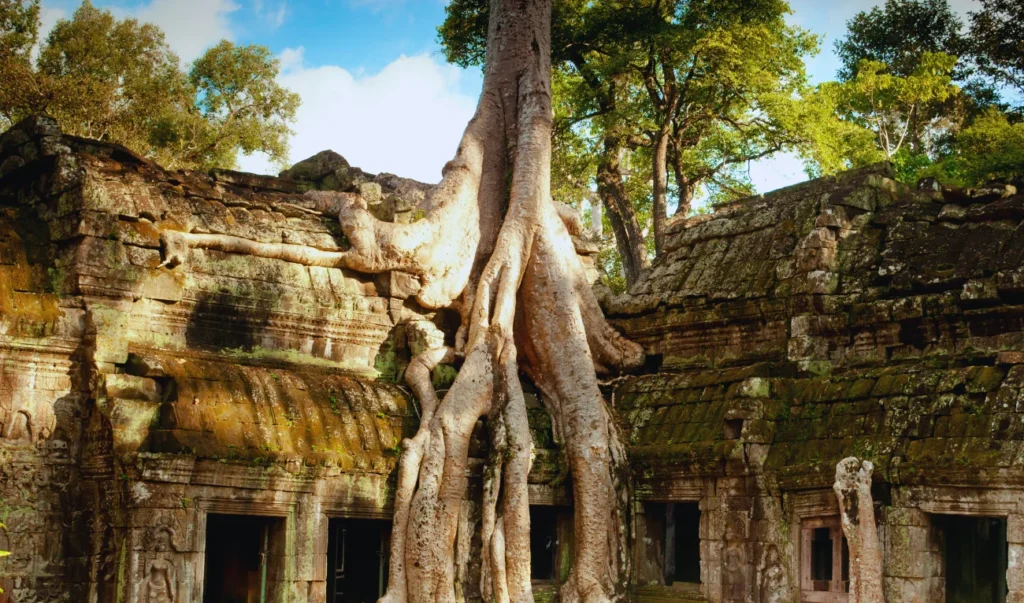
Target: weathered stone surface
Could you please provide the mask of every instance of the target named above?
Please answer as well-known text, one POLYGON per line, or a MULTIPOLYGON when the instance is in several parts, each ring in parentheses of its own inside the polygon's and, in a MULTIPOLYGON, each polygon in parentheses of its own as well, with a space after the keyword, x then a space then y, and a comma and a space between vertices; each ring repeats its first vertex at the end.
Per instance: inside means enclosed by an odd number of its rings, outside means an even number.
MULTIPOLYGON (((146 601, 145 583, 164 560, 173 564, 179 601, 200 601, 206 515, 227 513, 281 516, 290 550, 271 592, 322 601, 326 515, 387 517, 400 440, 417 426, 417 410, 397 382, 411 354, 454 339, 454 316, 423 311, 413 300, 420 282, 406 273, 365 274, 205 249, 161 250, 169 232, 220 234, 261 243, 303 245, 330 252, 348 248, 334 219, 311 212, 302 192, 344 179, 388 220, 414 220, 425 208, 430 187, 385 174, 374 177, 326 154, 285 179, 228 172, 171 174, 120 147, 62 136, 52 122, 36 118, 0 135, 0 256, 0 495, 10 509, 0 547, 15 552, 0 568, 0 584, 18 600, 146 601), (181 264, 161 267, 162 257, 178 254, 181 264)), ((1007 519, 1009 600, 1024 598, 1020 569, 1024 444, 1024 196, 1004 186, 965 191, 899 187, 883 165, 733 203, 713 214, 670 223, 666 254, 629 294, 604 300, 616 325, 649 352, 648 370, 607 384, 632 461, 635 503, 700 502, 701 586, 665 588, 656 544, 635 545, 635 567, 655 576, 633 586, 638 601, 784 601, 801 599, 800 530, 803 521, 840 516, 832 485, 836 463, 851 455, 874 464, 874 498, 885 555, 885 593, 888 601, 936 601, 944 592, 938 515, 965 514, 1007 519)), ((550 421, 537 394, 530 394, 529 419, 538 455, 529 481, 533 500, 563 504, 572 499, 550 421)), ((656 533, 654 518, 636 517, 637 542, 656 533)), ((486 454, 486 429, 480 425, 471 448, 477 459, 486 454)), ((450 385, 451 366, 433 373, 437 388, 450 385)), ((459 552, 469 565, 475 557, 470 543, 459 552)))
MULTIPOLYGON (((938 199, 926 199, 893 183, 887 167, 876 166, 737 202, 711 215, 673 222, 667 245, 670 250, 628 294, 604 300, 616 325, 661 363, 658 371, 617 381, 613 394, 637 472, 638 496, 662 501, 680 491, 707 504, 712 526, 727 520, 710 502, 733 501, 772 511, 757 532, 733 532, 726 522, 710 531, 702 554, 740 538, 751 548, 737 558, 756 578, 709 570, 703 591, 709 600, 801 600, 800 543, 795 531, 804 519, 840 514, 831 486, 837 462, 851 456, 873 462, 875 489, 887 495, 875 503, 885 550, 885 589, 887 601, 932 601, 943 591, 943 559, 932 543, 942 539, 937 516, 944 513, 1004 516, 1015 526, 1024 479, 1024 403, 1020 402, 1024 340, 1021 267, 1024 262, 1024 197, 1003 185, 976 191, 933 190, 938 199), (722 494, 735 479, 747 480, 745 490, 722 494), (766 583, 789 589, 787 594, 764 592, 766 583), (911 514, 919 520, 908 533, 905 518, 911 514), (768 550, 781 551, 777 569, 768 550)), ((1012 563, 1006 570, 1011 597, 1020 597, 1018 570, 1012 563)))
POLYGON ((284 516, 291 552, 271 580, 270 593, 302 592, 300 600, 323 601, 325 589, 317 551, 326 551, 326 519, 317 509, 346 509, 370 516, 389 517, 388 483, 398 458, 401 439, 417 427, 417 415, 407 394, 382 376, 397 380, 409 355, 405 323, 429 320, 408 298, 409 279, 375 276, 214 251, 181 249, 187 260, 175 268, 161 266, 161 231, 221 233, 253 241, 305 245, 332 251, 347 247, 334 219, 290 208, 310 186, 297 181, 224 171, 207 174, 167 172, 117 146, 65 137, 46 119, 26 121, 0 136, 0 164, 9 167, 0 177, 0 492, 7 531, 0 533, 0 549, 14 552, 0 567, 0 585, 18 601, 146 601, 150 571, 173 573, 176 601, 202 601, 202 530, 208 511, 284 516))
MULTIPOLYGON (((326 150, 300 162, 280 173, 280 179, 243 175, 248 178, 243 184, 252 188, 286 187, 293 186, 305 190, 311 189, 358 193, 364 198, 376 217, 385 221, 408 222, 415 218, 410 215, 403 215, 416 209, 423 211, 429 210, 427 198, 434 186, 386 173, 373 175, 351 166, 343 156, 331 150, 326 150), (267 182, 261 183, 258 178, 264 178, 267 182)), ((236 182, 241 182, 236 172, 231 172, 236 182)), ((294 192, 290 188, 282 192, 294 192)))

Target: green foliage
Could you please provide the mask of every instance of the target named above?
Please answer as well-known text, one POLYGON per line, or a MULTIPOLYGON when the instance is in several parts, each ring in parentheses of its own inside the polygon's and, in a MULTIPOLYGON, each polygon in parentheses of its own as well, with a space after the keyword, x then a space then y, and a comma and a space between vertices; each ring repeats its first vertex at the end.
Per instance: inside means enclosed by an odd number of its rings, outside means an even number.
POLYGON ((843 87, 833 81, 818 86, 804 95, 803 113, 797 115, 793 127, 801 129, 805 138, 812 140, 814 144, 805 145, 800 149, 809 176, 816 177, 882 161, 885 157, 875 143, 876 137, 870 130, 852 120, 843 118, 843 87))
POLYGON ((972 12, 970 18, 970 30, 967 47, 969 55, 980 71, 991 78, 998 84, 1010 86, 1019 94, 1024 93, 1024 4, 1019 0, 979 0, 982 8, 979 12, 972 12))
POLYGON ((982 11, 971 14, 971 35, 961 36, 962 23, 945 0, 888 0, 883 6, 859 13, 848 24, 848 35, 835 45, 843 64, 837 82, 824 83, 815 90, 820 111, 827 112, 831 106, 842 126, 821 136, 830 143, 819 147, 811 159, 823 173, 861 165, 882 158, 890 160, 899 179, 911 183, 930 175, 947 184, 971 185, 996 176, 1008 177, 1016 173, 1013 157, 1017 133, 1001 111, 1007 109, 996 85, 1021 87, 1024 64, 1019 42, 1024 38, 1024 5, 1015 0, 981 0, 982 11), (864 132, 870 132, 875 142, 868 147, 864 132), (956 61, 956 55, 964 55, 964 61, 956 61))
MULTIPOLYGON (((669 205, 687 214, 698 197, 717 203, 752 193, 746 168, 749 161, 818 143, 805 135, 816 131, 803 122, 818 115, 805 111, 802 93, 806 87, 804 58, 818 51, 818 37, 787 23, 788 3, 783 0, 595 0, 565 0, 554 3, 552 17, 553 96, 555 127, 552 185, 554 197, 571 204, 600 199, 608 206, 609 177, 627 198, 633 214, 622 216, 610 210, 603 216, 618 237, 632 220, 648 238, 652 237, 652 182, 655 169, 668 175, 669 205), (654 153, 658 140, 669 140, 667 154, 654 153), (614 163, 622 168, 601 174, 601 166, 614 163)), ((488 0, 452 0, 438 33, 448 60, 463 66, 482 64, 485 57, 488 0)), ((606 250, 599 262, 603 270, 620 270, 621 262, 611 257, 620 251, 606 250)), ((607 272, 609 286, 620 288, 621 275, 607 272)), ((631 246, 620 238, 619 249, 631 246)))
POLYGON ((842 62, 839 79, 845 81, 854 79, 861 69, 861 62, 866 60, 886 64, 894 75, 909 76, 918 71, 923 53, 944 53, 950 55, 960 55, 962 47, 960 33, 962 22, 950 8, 947 0, 887 0, 883 6, 860 12, 847 23, 848 32, 845 38, 836 41, 835 46, 836 53, 842 62))
MULTIPOLYGON (((960 89, 952 83, 951 71, 958 60, 949 54, 925 52, 912 74, 902 76, 891 72, 883 62, 862 59, 855 77, 845 82, 830 82, 818 87, 823 96, 835 102, 835 110, 842 120, 873 133, 876 145, 886 158, 892 159, 915 136, 919 138, 940 128, 944 116, 938 115, 926 121, 922 108, 945 101, 958 93, 960 89)), ((864 136, 857 135, 852 137, 860 142, 864 136)))
POLYGON ((955 175, 961 184, 976 185, 994 179, 1011 179, 1024 177, 1024 123, 1011 123, 1005 114, 995 109, 991 109, 958 134, 954 146, 954 151, 947 160, 947 171, 955 175))
POLYGON ((236 46, 226 40, 210 49, 185 72, 158 27, 131 19, 120 20, 85 0, 70 19, 60 20, 43 43, 34 66, 27 51, 38 42, 38 3, 0 0, 0 128, 33 113, 47 113, 57 119, 65 133, 120 143, 171 168, 233 167, 237 153, 263 151, 281 163, 286 159, 289 128, 300 99, 274 82, 280 66, 262 46, 236 46), (8 46, 19 50, 4 51, 8 46))
POLYGON ((262 151, 281 164, 287 160, 287 139, 290 132, 288 125, 299 105, 299 97, 275 83, 279 65, 267 48, 255 45, 237 46, 225 40, 210 49, 193 64, 188 76, 188 84, 195 100, 192 110, 174 115, 157 130, 154 138, 162 146, 170 149, 173 156, 186 158, 200 166, 232 165, 237 151, 249 154, 262 151))
POLYGON ((0 56, 12 56, 27 61, 38 34, 40 7, 39 0, 0 0, 0 56))
POLYGON ((459 372, 451 364, 438 364, 433 369, 431 378, 433 386, 435 390, 443 390, 449 388, 454 382, 459 372))

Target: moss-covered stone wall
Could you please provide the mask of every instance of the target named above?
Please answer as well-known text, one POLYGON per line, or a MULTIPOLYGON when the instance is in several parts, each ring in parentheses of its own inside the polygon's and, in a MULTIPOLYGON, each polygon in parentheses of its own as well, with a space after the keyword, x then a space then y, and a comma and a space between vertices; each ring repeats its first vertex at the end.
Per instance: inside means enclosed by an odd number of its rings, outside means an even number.
MULTIPOLYGON (((946 512, 985 514, 1010 491, 1020 492, 1024 475, 1024 405, 1020 401, 1024 351, 1024 195, 1008 184, 973 190, 913 190, 894 182, 887 166, 876 166, 734 203, 710 215, 675 221, 670 227, 666 254, 628 294, 604 300, 615 324, 660 363, 659 371, 619 381, 613 391, 619 416, 631 445, 638 497, 700 500, 707 516, 703 594, 711 601, 802 600, 798 525, 802 519, 838 514, 831 491, 837 462, 848 456, 871 460, 887 553, 886 578, 890 601, 931 601, 941 593, 942 569, 931 518, 946 512), (767 592, 773 551, 781 552, 786 593, 767 592), (928 506, 940 487, 943 502, 928 506)), ((1011 597, 1020 595, 1020 567, 1010 566, 1011 597)), ((1023 509, 1010 503, 995 514, 1016 521, 1023 509)), ((1011 555, 1024 553, 1019 532, 1010 536, 1011 555)))

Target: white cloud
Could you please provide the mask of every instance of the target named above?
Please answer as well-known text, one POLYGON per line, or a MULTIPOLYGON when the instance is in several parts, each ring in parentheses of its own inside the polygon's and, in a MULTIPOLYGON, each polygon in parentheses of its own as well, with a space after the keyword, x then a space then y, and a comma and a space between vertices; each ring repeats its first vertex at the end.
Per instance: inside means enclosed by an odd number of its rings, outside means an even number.
POLYGON ((286 0, 282 0, 276 4, 272 2, 266 3, 262 0, 254 0, 253 5, 253 11, 259 19, 267 23, 274 29, 279 28, 286 20, 289 10, 288 4, 286 0))
POLYGON ((223 39, 234 39, 234 34, 230 21, 230 15, 240 7, 231 0, 152 0, 148 3, 127 11, 111 6, 112 11, 119 16, 130 16, 158 26, 164 31, 169 46, 186 64, 199 57, 203 51, 223 39))
MULTIPOLYGON (((372 173, 389 172, 427 182, 438 182, 442 166, 453 156, 464 129, 475 109, 476 99, 458 91, 462 72, 456 67, 440 63, 429 55, 401 56, 374 75, 355 74, 336 66, 305 67, 302 63, 302 48, 287 50, 280 56, 283 68, 278 82, 302 96, 302 105, 298 111, 290 151, 292 162, 300 160, 326 149, 332 149, 346 157, 351 164, 372 173)), ((262 155, 240 158, 240 169, 260 173, 273 173, 277 171, 262 155)))

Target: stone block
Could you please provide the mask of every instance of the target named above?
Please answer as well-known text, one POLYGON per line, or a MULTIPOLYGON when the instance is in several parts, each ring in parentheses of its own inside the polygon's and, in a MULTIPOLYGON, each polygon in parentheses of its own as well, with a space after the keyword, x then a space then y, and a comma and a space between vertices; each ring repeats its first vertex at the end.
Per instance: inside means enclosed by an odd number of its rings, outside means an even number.
POLYGON ((111 374, 104 376, 105 390, 108 397, 115 398, 142 400, 153 402, 161 402, 162 390, 156 380, 124 374, 111 374))

